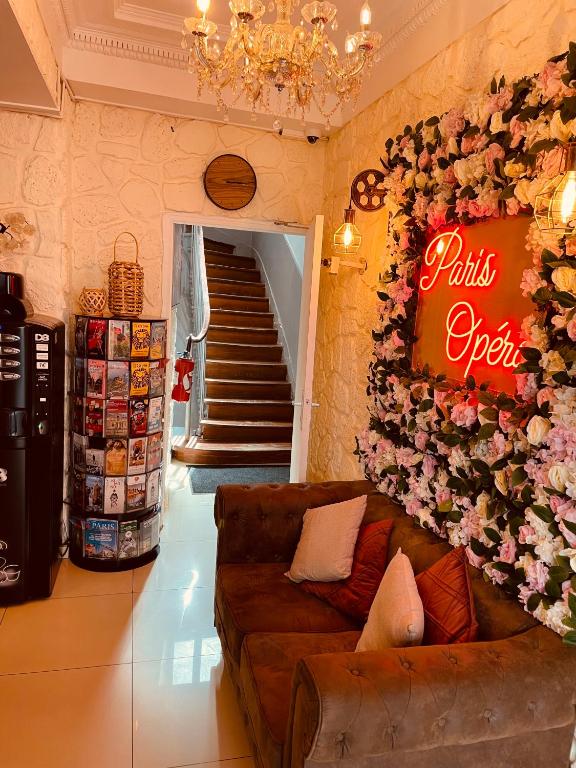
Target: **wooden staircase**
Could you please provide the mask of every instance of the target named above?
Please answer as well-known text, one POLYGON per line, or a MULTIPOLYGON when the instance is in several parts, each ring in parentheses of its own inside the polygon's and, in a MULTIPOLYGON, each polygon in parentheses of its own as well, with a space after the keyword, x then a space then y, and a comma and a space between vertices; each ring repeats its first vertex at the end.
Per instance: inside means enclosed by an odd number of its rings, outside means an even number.
POLYGON ((286 365, 282 363, 282 350, 260 273, 254 258, 235 255, 235 247, 204 238, 204 243, 211 312, 211 323, 207 336, 206 399, 207 417, 202 420, 202 436, 180 444, 176 441, 172 450, 174 458, 193 466, 290 466, 293 422, 293 409, 286 365))

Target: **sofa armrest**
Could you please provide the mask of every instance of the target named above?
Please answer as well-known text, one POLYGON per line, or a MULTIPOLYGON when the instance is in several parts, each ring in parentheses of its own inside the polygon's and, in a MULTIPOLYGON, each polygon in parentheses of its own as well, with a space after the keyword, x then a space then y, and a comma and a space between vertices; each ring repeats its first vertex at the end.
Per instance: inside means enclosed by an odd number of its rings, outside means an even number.
POLYGON ((334 482, 313 484, 235 485, 220 486, 217 491, 215 505, 215 519, 218 530, 218 564, 255 562, 260 563, 287 562, 292 560, 300 536, 303 515, 307 509, 354 498, 375 491, 375 486, 369 481, 334 482))
POLYGON ((341 653, 312 656, 300 661, 294 675, 287 752, 283 768, 299 768, 322 764, 324 768, 349 760, 356 765, 363 764, 362 758, 384 758, 391 753, 419 751, 500 739, 521 734, 533 734, 555 728, 564 728, 567 735, 566 744, 559 744, 559 754, 565 754, 567 766, 575 717, 576 652, 563 644, 560 637, 544 627, 537 627, 521 635, 505 640, 457 645, 390 649, 383 652, 341 653))

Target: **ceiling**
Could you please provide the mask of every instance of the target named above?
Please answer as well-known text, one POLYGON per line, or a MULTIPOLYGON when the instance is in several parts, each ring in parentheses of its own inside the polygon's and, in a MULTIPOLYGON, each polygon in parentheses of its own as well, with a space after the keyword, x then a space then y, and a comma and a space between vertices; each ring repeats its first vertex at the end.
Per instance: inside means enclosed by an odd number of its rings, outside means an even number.
MULTIPOLYGON (((208 93, 198 96, 195 77, 187 72, 187 56, 180 46, 183 17, 196 14, 196 0, 37 0, 41 12, 64 77, 77 97, 204 119, 222 120, 222 114, 217 112, 215 98, 208 93)), ((381 32, 384 38, 381 59, 364 85, 359 104, 333 119, 333 128, 341 125, 486 17, 505 4, 507 0, 372 0, 373 28, 381 32)), ((333 0, 339 6, 338 29, 330 34, 341 51, 346 33, 357 31, 362 0, 333 0)), ((230 122, 270 129, 275 116, 259 114, 255 122, 247 105, 239 103, 229 114, 230 122)), ((326 131, 325 121, 318 112, 310 111, 305 128, 299 120, 285 120, 286 133, 321 133, 326 131)), ((219 24, 219 32, 225 39, 230 17, 227 0, 212 0, 209 17, 219 24)), ((300 18, 299 9, 294 9, 293 18, 300 18)))

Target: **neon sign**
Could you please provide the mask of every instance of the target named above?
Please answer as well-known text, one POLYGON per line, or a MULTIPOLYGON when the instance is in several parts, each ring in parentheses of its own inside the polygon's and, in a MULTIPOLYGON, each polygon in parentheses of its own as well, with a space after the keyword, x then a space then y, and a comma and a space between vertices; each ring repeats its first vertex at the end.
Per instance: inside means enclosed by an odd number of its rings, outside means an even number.
POLYGON ((519 287, 523 270, 531 264, 524 244, 529 223, 524 219, 514 217, 468 227, 456 226, 435 235, 429 242, 424 255, 419 278, 419 301, 413 362, 421 365, 427 362, 435 373, 445 372, 449 378, 462 381, 472 374, 479 382, 488 381, 492 388, 512 392, 516 389, 512 371, 524 360, 520 350, 523 342, 520 331, 522 321, 532 310, 532 303, 523 297, 519 287))

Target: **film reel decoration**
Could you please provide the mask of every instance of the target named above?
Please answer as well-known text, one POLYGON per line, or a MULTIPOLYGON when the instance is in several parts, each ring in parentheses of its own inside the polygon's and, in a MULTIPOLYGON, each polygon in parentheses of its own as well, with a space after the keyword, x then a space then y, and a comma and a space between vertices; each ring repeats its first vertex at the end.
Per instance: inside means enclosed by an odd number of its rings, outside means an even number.
POLYGON ((357 208, 366 212, 374 212, 380 210, 385 204, 386 191, 383 185, 385 176, 382 171, 375 169, 368 169, 358 174, 352 183, 351 188, 351 192, 352 200, 357 208))

